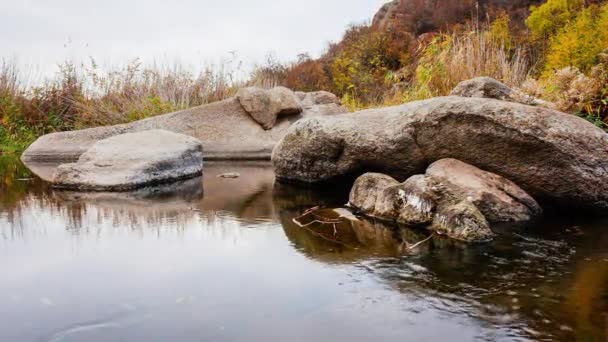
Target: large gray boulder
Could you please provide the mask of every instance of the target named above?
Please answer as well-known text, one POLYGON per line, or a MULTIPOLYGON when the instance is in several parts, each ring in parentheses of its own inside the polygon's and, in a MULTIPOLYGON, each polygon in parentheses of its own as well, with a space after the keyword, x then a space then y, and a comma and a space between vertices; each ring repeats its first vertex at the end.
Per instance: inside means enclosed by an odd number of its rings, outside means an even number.
POLYGON ((291 125, 299 119, 323 115, 329 115, 348 112, 344 107, 337 105, 314 105, 299 114, 278 116, 272 129, 266 130, 245 110, 237 98, 230 98, 226 100, 125 124, 65 132, 52 133, 39 138, 23 153, 22 159, 26 165, 41 162, 68 162, 75 161, 97 141, 121 134, 144 131, 154 129, 160 129, 188 135, 201 140, 205 146, 205 160, 269 160, 273 148, 291 125))
POLYGON ((97 142, 74 163, 60 165, 55 172, 53 182, 56 187, 84 190, 98 190, 119 191, 130 190, 153 184, 157 184, 200 176, 203 169, 203 148, 199 140, 191 137, 162 130, 151 130, 142 132, 122 134, 97 142))
POLYGON ((257 121, 264 129, 268 130, 273 128, 279 116, 286 115, 295 115, 301 113, 303 109, 297 96, 290 89, 283 87, 276 87, 269 90, 255 87, 247 87, 239 90, 236 96, 245 111, 249 113, 253 119, 257 121))
POLYGON ((402 184, 387 175, 368 173, 358 178, 350 192, 349 204, 366 215, 407 225, 422 225, 453 238, 466 241, 485 241, 491 239, 493 235, 489 223, 506 222, 527 222, 540 215, 541 210, 536 201, 516 185, 508 180, 454 159, 443 159, 431 165, 425 175, 412 176, 402 184))
POLYGON ((520 91, 511 88, 499 81, 489 77, 479 77, 460 82, 452 91, 450 95, 453 96, 469 97, 498 99, 504 101, 515 102, 535 106, 540 106, 555 109, 555 105, 549 102, 527 95, 520 91))
POLYGON ((344 176, 360 175, 366 172, 380 172, 402 181, 413 175, 423 173, 427 166, 440 159, 454 158, 504 177, 514 182, 539 201, 571 207, 582 207, 603 210, 608 209, 608 134, 581 118, 550 109, 491 99, 458 97, 452 96, 413 102, 399 106, 367 110, 349 114, 314 118, 300 121, 292 127, 273 152, 273 162, 278 180, 309 183, 325 182, 344 176))

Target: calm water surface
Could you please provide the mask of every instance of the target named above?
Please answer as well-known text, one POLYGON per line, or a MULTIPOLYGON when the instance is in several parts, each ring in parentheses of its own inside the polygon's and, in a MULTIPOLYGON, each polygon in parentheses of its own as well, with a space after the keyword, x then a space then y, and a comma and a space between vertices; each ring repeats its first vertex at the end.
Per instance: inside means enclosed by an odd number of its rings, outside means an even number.
POLYGON ((427 237, 424 231, 391 228, 375 221, 344 221, 335 225, 312 224, 302 229, 291 221, 312 206, 341 207, 346 201, 348 189, 338 187, 313 190, 275 184, 271 167, 266 164, 207 164, 204 178, 122 194, 69 192, 50 189, 11 158, 4 157, 0 166, 0 341, 417 341, 524 340, 605 341, 608 333, 608 221, 567 217, 549 218, 528 228, 502 227, 495 243, 477 246, 465 246, 437 237, 410 251, 407 247, 427 237), (240 172, 240 179, 219 179, 217 175, 226 172, 240 172))

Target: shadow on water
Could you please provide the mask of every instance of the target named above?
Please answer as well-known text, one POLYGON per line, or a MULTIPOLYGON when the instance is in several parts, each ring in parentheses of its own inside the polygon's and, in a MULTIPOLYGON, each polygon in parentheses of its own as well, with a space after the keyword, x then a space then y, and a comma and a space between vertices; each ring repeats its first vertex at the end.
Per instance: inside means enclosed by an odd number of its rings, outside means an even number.
POLYGON ((339 207, 346 202, 344 189, 333 196, 318 189, 302 189, 290 185, 276 184, 274 202, 286 235, 296 249, 311 258, 327 263, 356 264, 396 290, 423 298, 432 298, 451 303, 445 310, 451 310, 475 317, 494 326, 510 325, 532 339, 542 339, 604 341, 608 338, 608 250, 608 219, 588 219, 577 217, 557 217, 547 218, 531 227, 516 227, 505 225, 495 228, 499 238, 489 244, 469 245, 437 236, 412 250, 406 247, 426 239, 428 232, 405 227, 394 227, 379 221, 361 218, 357 221, 345 220, 338 224, 315 224, 304 229, 292 222, 309 208, 319 205, 327 207, 339 207))
MULTIPOLYGON (((19 230, 28 230, 28 213, 44 208, 65 220, 66 230, 86 235, 91 222, 111 222, 111 226, 135 229, 163 229, 163 223, 170 222, 179 230, 187 230, 197 221, 229 217, 239 222, 241 228, 255 228, 262 224, 279 223, 292 247, 307 258, 331 267, 353 267, 393 292, 421 299, 422 307, 411 306, 412 312, 430 307, 442 312, 470 317, 489 329, 506 327, 509 332, 504 338, 602 341, 607 338, 608 302, 608 221, 561 217, 548 218, 532 227, 501 227, 498 238, 493 243, 469 246, 437 236, 413 249, 408 248, 430 236, 425 230, 389 226, 384 223, 360 218, 353 220, 342 219, 336 224, 313 223, 302 228, 293 221, 311 207, 341 208, 347 202, 348 184, 312 189, 275 183, 271 166, 265 163, 234 164, 230 163, 215 163, 206 165, 203 177, 173 184, 148 188, 126 193, 85 193, 54 190, 41 180, 35 179, 16 160, 0 160, 3 181, 0 185, 0 223, 7 222, 1 233, 4 239, 19 239, 19 230), (241 176, 236 179, 218 178, 224 172, 238 172, 241 176)), ((327 211, 328 218, 339 219, 338 213, 327 211)), ((441 327, 441 322, 429 322, 430 327, 441 327)))

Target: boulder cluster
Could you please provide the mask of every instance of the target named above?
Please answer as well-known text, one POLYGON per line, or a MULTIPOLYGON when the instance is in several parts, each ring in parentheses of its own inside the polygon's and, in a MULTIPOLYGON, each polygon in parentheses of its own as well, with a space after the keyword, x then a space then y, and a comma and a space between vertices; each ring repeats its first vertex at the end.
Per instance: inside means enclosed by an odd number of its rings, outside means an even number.
POLYGON ((272 150, 291 124, 300 119, 347 112, 335 95, 326 92, 296 93, 284 87, 265 89, 252 87, 241 89, 235 98, 138 121, 128 124, 49 134, 41 137, 22 154, 22 161, 36 174, 40 162, 66 163, 57 168, 52 175, 38 174, 43 178, 53 183, 56 187, 87 190, 121 191, 201 175, 203 163, 203 144, 205 160, 269 160, 272 150))
POLYGON ((429 166, 424 175, 414 175, 401 184, 390 176, 374 173, 367 173, 357 179, 350 194, 350 206, 370 216, 411 226, 429 226, 434 231, 463 241, 483 241, 491 239, 493 234, 489 224, 504 222, 527 222, 541 214, 542 210, 536 201, 514 183, 498 175, 488 172, 454 159, 442 159, 429 166))
POLYGON ((451 96, 413 102, 398 106, 367 110, 349 114, 301 120, 292 126, 273 152, 273 163, 278 180, 299 183, 325 183, 362 175, 356 182, 351 195, 351 205, 367 215, 409 224, 424 225, 458 239, 470 241, 485 240, 491 236, 488 224, 496 222, 526 222, 541 212, 535 201, 548 206, 604 212, 608 211, 608 134, 582 118, 550 109, 551 105, 526 97, 516 96, 517 92, 492 79, 478 78, 459 85, 451 96))
POLYGON ((528 222, 542 214, 541 205, 604 212, 608 211, 608 135, 584 119, 554 110, 551 104, 524 95, 491 78, 482 77, 460 83, 449 96, 408 103, 403 105, 348 113, 335 95, 323 91, 310 93, 294 92, 286 88, 261 89, 253 87, 241 89, 234 98, 211 104, 122 125, 50 134, 40 138, 22 155, 22 160, 35 171, 35 161, 69 162, 58 167, 49 181, 59 187, 83 190, 130 190, 144 186, 198 176, 203 171, 203 159, 251 160, 272 158, 277 180, 298 183, 324 183, 357 177, 350 194, 349 204, 356 211, 368 216, 401 224, 426 227, 435 232, 463 241, 485 241, 493 238, 492 225, 501 222, 528 222))
POLYGON ((269 90, 254 88, 241 89, 236 96, 225 100, 124 124, 48 134, 39 138, 25 151, 21 157, 25 164, 43 162, 74 162, 98 141, 122 134, 159 129, 190 136, 204 142, 206 160, 269 160, 274 147, 290 126, 299 119, 317 116, 324 116, 347 112, 335 95, 325 92, 295 93, 286 88, 279 87, 269 90))

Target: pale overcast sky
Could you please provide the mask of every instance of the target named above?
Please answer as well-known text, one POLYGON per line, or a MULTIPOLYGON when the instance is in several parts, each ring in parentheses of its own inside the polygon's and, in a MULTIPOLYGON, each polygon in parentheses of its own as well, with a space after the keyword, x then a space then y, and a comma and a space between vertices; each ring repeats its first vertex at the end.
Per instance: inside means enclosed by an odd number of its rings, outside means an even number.
POLYGON ((138 56, 147 62, 154 60, 163 63, 178 61, 196 67, 206 63, 216 63, 221 59, 229 58, 231 51, 235 51, 239 59, 247 63, 262 62, 268 53, 272 53, 282 61, 294 59, 299 53, 308 52, 315 56, 321 52, 328 42, 338 40, 348 24, 367 21, 386 0, 240 0, 222 1, 200 0, 174 0, 170 1, 150 0, 0 0, 0 58, 17 58, 20 64, 37 65, 44 74, 56 69, 56 64, 67 59, 82 60, 92 56, 103 65, 121 64, 138 56))

